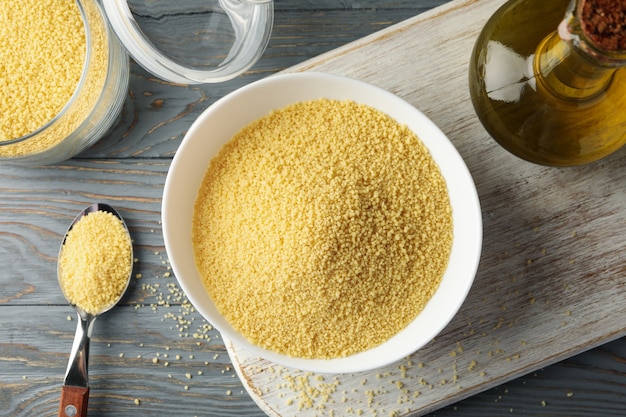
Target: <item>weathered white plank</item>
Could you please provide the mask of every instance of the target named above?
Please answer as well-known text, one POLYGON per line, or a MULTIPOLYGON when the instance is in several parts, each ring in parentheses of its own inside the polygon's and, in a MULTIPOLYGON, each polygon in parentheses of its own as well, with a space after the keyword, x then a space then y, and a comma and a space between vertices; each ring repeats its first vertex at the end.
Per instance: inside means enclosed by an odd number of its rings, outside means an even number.
POLYGON ((480 268, 473 288, 465 304, 455 319, 432 343, 399 363, 376 371, 346 375, 311 375, 271 364, 228 344, 232 357, 253 398, 270 416, 325 415, 332 409, 337 416, 361 410, 368 416, 374 409, 383 415, 421 415, 617 337, 626 334, 626 264, 622 256, 623 237, 626 232, 626 214, 622 184, 626 181, 626 154, 623 150, 599 163, 566 170, 536 166, 522 161, 505 152, 487 135, 474 114, 467 85, 467 68, 474 41, 485 21, 504 0, 458 0, 291 68, 287 71, 323 71, 346 75, 372 83, 403 97, 434 120, 450 138, 466 161, 475 179, 483 207, 484 245, 480 268), (336 388, 328 398, 316 397, 310 405, 301 405, 298 400, 312 387, 322 390, 335 384, 336 388), (294 378, 307 380, 304 385, 293 384, 294 378))

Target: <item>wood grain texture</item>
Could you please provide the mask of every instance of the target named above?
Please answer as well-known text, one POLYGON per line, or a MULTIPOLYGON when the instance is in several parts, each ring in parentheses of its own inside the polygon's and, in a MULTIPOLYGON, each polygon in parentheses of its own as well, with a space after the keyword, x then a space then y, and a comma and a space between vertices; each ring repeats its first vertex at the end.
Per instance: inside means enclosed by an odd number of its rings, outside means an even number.
MULTIPOLYGON (((622 227, 624 151, 592 166, 562 171, 531 166, 503 153, 476 124, 462 91, 455 90, 465 79, 460 67, 467 58, 472 34, 461 30, 468 20, 485 18, 480 7, 491 8, 493 1, 468 2, 467 13, 449 21, 454 27, 444 28, 434 23, 442 8, 417 18, 420 31, 411 31, 412 21, 384 29, 446 2, 442 0, 282 0, 277 1, 273 35, 264 57, 245 75, 223 84, 198 86, 176 85, 158 80, 133 63, 127 101, 115 126, 99 143, 71 160, 54 166, 26 168, 0 165, 0 372, 0 417, 57 416, 62 382, 76 325, 74 313, 63 298, 56 279, 56 259, 63 234, 74 216, 90 202, 101 201, 115 206, 126 219, 132 234, 136 258, 132 283, 120 306, 97 319, 90 347, 90 387, 89 416, 135 416, 264 417, 236 374, 221 336, 187 302, 170 271, 161 232, 160 203, 167 170, 182 137, 196 117, 214 101, 238 87, 293 66, 350 74, 380 85, 408 99, 444 128, 470 166, 483 201, 486 238, 481 270, 469 303, 446 331, 424 354, 429 379, 434 383, 453 372, 450 352, 461 339, 464 352, 456 358, 457 370, 472 356, 478 356, 476 371, 510 369, 506 377, 486 373, 483 383, 456 399, 486 389, 483 393, 437 411, 431 416, 623 416, 626 405, 626 342, 623 338, 541 370, 537 370, 492 389, 488 387, 591 346, 606 340, 607 330, 623 322, 625 283, 618 250, 622 227), (367 45, 382 39, 385 46, 395 44, 391 35, 398 30, 410 32, 399 47, 400 57, 367 45), (465 342, 465 333, 481 331, 488 335, 465 342), (440 35, 452 32, 460 43, 444 41, 440 35), (441 67, 444 62, 459 59, 455 68, 441 67), (441 75, 428 81, 426 75, 441 69, 441 75), (558 353, 554 348, 556 336, 563 338, 558 353), (475 352, 488 339, 489 351, 475 352), (530 348, 510 344, 524 339, 530 348), (440 97, 454 97, 450 103, 440 97)), ((442 10, 456 11, 459 2, 442 10)), ((276 392, 274 383, 265 388, 276 392)))
POLYGON ((87 415, 89 395, 89 387, 79 387, 67 386, 63 385, 61 389, 61 397, 59 407, 59 417, 86 417, 87 415))

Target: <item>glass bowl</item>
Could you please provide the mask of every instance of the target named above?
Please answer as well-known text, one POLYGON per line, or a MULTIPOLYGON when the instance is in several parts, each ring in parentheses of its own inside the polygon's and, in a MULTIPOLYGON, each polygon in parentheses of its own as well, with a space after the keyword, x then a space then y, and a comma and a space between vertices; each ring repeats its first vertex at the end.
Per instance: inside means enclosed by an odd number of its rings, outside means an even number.
POLYGON ((129 61, 126 51, 111 31, 98 2, 91 0, 77 1, 78 8, 81 14, 85 30, 86 44, 85 63, 77 86, 72 96, 63 108, 53 119, 32 132, 21 137, 10 140, 0 141, 0 161, 28 165, 52 164, 72 157, 97 141, 112 125, 120 112, 127 92, 129 76, 129 61))
POLYGON ((51 164, 70 158, 93 144, 105 134, 116 120, 122 108, 128 90, 129 74, 129 54, 142 66, 161 79, 176 83, 191 84, 222 82, 240 75, 258 61, 269 41, 273 22, 273 0, 183 0, 175 2, 160 2, 133 0, 114 0, 103 2, 95 0, 76 0, 85 31, 85 61, 80 79, 71 97, 57 115, 43 125, 20 137, 0 138, 0 162, 27 165, 51 164))

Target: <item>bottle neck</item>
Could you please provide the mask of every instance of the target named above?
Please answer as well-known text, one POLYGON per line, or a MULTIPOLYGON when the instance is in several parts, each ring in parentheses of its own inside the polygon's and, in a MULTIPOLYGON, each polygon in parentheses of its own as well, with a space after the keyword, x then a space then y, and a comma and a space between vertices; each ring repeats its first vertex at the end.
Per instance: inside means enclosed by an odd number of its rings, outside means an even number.
POLYGON ((609 86, 616 70, 626 65, 626 51, 611 51, 602 49, 589 39, 582 27, 588 27, 589 23, 584 21, 584 17, 581 11, 585 0, 573 0, 570 4, 564 20, 560 24, 558 30, 547 36, 538 47, 534 59, 534 71, 540 84, 550 93, 557 98, 582 102, 591 101, 602 94, 609 86))
POLYGON ((547 37, 540 45, 534 58, 534 70, 538 80, 548 92, 558 98, 583 101, 592 100, 606 90, 617 68, 601 66, 592 61, 569 43, 561 39, 557 32, 547 37))

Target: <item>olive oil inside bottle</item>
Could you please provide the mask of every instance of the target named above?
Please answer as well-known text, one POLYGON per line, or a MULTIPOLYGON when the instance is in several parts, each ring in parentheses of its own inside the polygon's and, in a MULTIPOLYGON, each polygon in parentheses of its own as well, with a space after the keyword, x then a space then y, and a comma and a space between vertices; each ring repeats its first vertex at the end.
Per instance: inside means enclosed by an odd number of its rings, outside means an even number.
POLYGON ((626 141, 626 69, 607 68, 590 61, 572 46, 560 38, 557 29, 564 19, 569 0, 558 0, 547 2, 539 0, 514 0, 508 2, 491 17, 477 41, 471 59, 469 73, 470 92, 477 115, 490 135, 502 146, 517 156, 538 164, 557 166, 579 165, 597 160, 619 149, 626 141))

